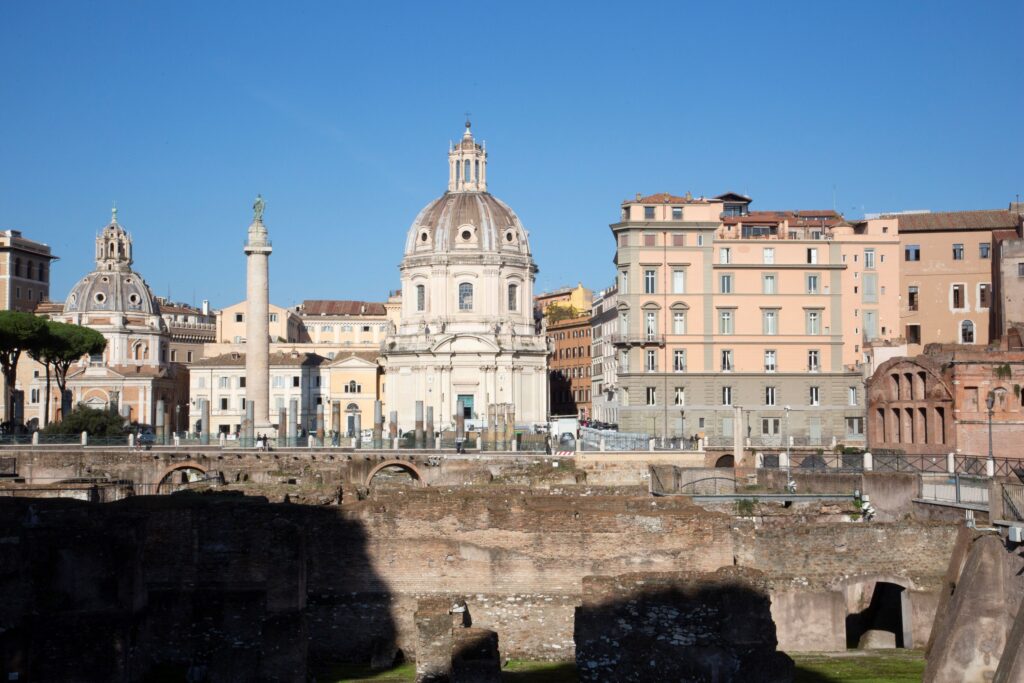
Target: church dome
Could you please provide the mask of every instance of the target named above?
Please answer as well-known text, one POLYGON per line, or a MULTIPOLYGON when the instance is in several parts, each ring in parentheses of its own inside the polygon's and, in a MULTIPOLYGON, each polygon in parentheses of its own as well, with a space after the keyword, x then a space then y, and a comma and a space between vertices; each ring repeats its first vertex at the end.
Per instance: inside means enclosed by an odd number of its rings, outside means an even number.
POLYGON ((529 255, 529 246, 526 231, 514 211, 506 204, 487 192, 448 192, 426 206, 418 215, 409 228, 405 252, 407 256, 423 253, 474 252, 493 252, 529 255))
POLYGON ((132 259, 132 240, 127 231, 117 222, 115 209, 111 222, 105 226, 96 240, 96 270, 86 275, 73 286, 66 298, 63 311, 67 313, 130 312, 159 315, 159 305, 148 286, 140 275, 131 269, 132 259))
POLYGON ((408 231, 405 250, 406 256, 428 253, 489 252, 494 253, 508 253, 530 256, 527 233, 517 216, 508 205, 487 192, 487 157, 486 146, 476 142, 467 121, 464 135, 458 143, 449 147, 449 177, 448 192, 430 203, 418 214, 408 231))

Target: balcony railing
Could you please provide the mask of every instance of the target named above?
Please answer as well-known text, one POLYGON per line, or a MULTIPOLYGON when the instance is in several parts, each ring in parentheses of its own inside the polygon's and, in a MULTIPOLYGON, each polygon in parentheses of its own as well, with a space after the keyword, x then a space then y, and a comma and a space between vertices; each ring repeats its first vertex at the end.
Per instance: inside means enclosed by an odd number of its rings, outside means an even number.
POLYGON ((649 334, 641 333, 612 333, 608 338, 611 343, 618 346, 639 345, 652 345, 665 346, 665 335, 654 333, 649 334))

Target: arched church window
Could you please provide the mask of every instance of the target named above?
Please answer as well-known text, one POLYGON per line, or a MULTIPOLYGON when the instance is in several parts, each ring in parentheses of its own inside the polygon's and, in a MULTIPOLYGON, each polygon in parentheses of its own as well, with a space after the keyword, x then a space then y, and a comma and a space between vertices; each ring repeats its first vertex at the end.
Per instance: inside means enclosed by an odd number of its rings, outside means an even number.
POLYGON ((961 338, 960 343, 967 344, 971 344, 975 343, 975 327, 973 322, 969 320, 964 320, 961 324, 961 338))
POLYGON ((470 162, 468 159, 464 161, 464 181, 469 182, 471 178, 471 167, 470 162))
POLYGON ((478 181, 479 181, 480 177, 480 171, 479 160, 475 160, 477 161, 474 161, 474 179, 478 181))
POLYGON ((416 285, 416 311, 425 311, 425 285, 416 285))
POLYGON ((511 282, 508 286, 508 311, 518 311, 518 286, 511 282))
POLYGON ((470 283, 461 283, 458 290, 459 304, 459 310, 469 311, 473 309, 473 285, 470 283))

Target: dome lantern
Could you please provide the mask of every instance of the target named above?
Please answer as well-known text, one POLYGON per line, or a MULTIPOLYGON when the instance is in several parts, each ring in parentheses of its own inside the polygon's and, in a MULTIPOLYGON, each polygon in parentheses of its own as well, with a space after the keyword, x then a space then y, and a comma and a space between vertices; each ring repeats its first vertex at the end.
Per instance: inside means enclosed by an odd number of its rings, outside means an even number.
POLYGON ((465 131, 461 140, 449 150, 449 192, 487 192, 486 175, 486 169, 487 155, 485 146, 477 143, 474 139, 471 130, 471 124, 468 117, 465 124, 465 131))

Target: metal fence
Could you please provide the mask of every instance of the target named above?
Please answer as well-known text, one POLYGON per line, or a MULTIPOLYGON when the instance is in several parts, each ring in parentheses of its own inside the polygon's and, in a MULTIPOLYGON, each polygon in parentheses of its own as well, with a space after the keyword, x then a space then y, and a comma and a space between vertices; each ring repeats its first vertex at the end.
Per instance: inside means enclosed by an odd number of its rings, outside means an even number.
POLYGON ((1004 515, 1011 521, 1024 522, 1024 484, 1009 483, 1005 483, 1001 485, 1004 511, 1004 515))
MULTIPOLYGON (((896 472, 930 472, 941 473, 947 471, 947 458, 943 456, 937 456, 873 453, 873 469, 877 471, 896 472)), ((984 464, 980 471, 984 474, 984 464)))
POLYGON ((604 443, 604 449, 608 451, 645 451, 650 449, 650 435, 645 433, 636 433, 605 430, 599 430, 587 427, 580 428, 581 450, 586 451, 600 451, 602 439, 604 443))
POLYGON ((961 474, 947 475, 924 473, 921 479, 920 499, 979 506, 987 506, 989 501, 989 482, 987 478, 961 474))

